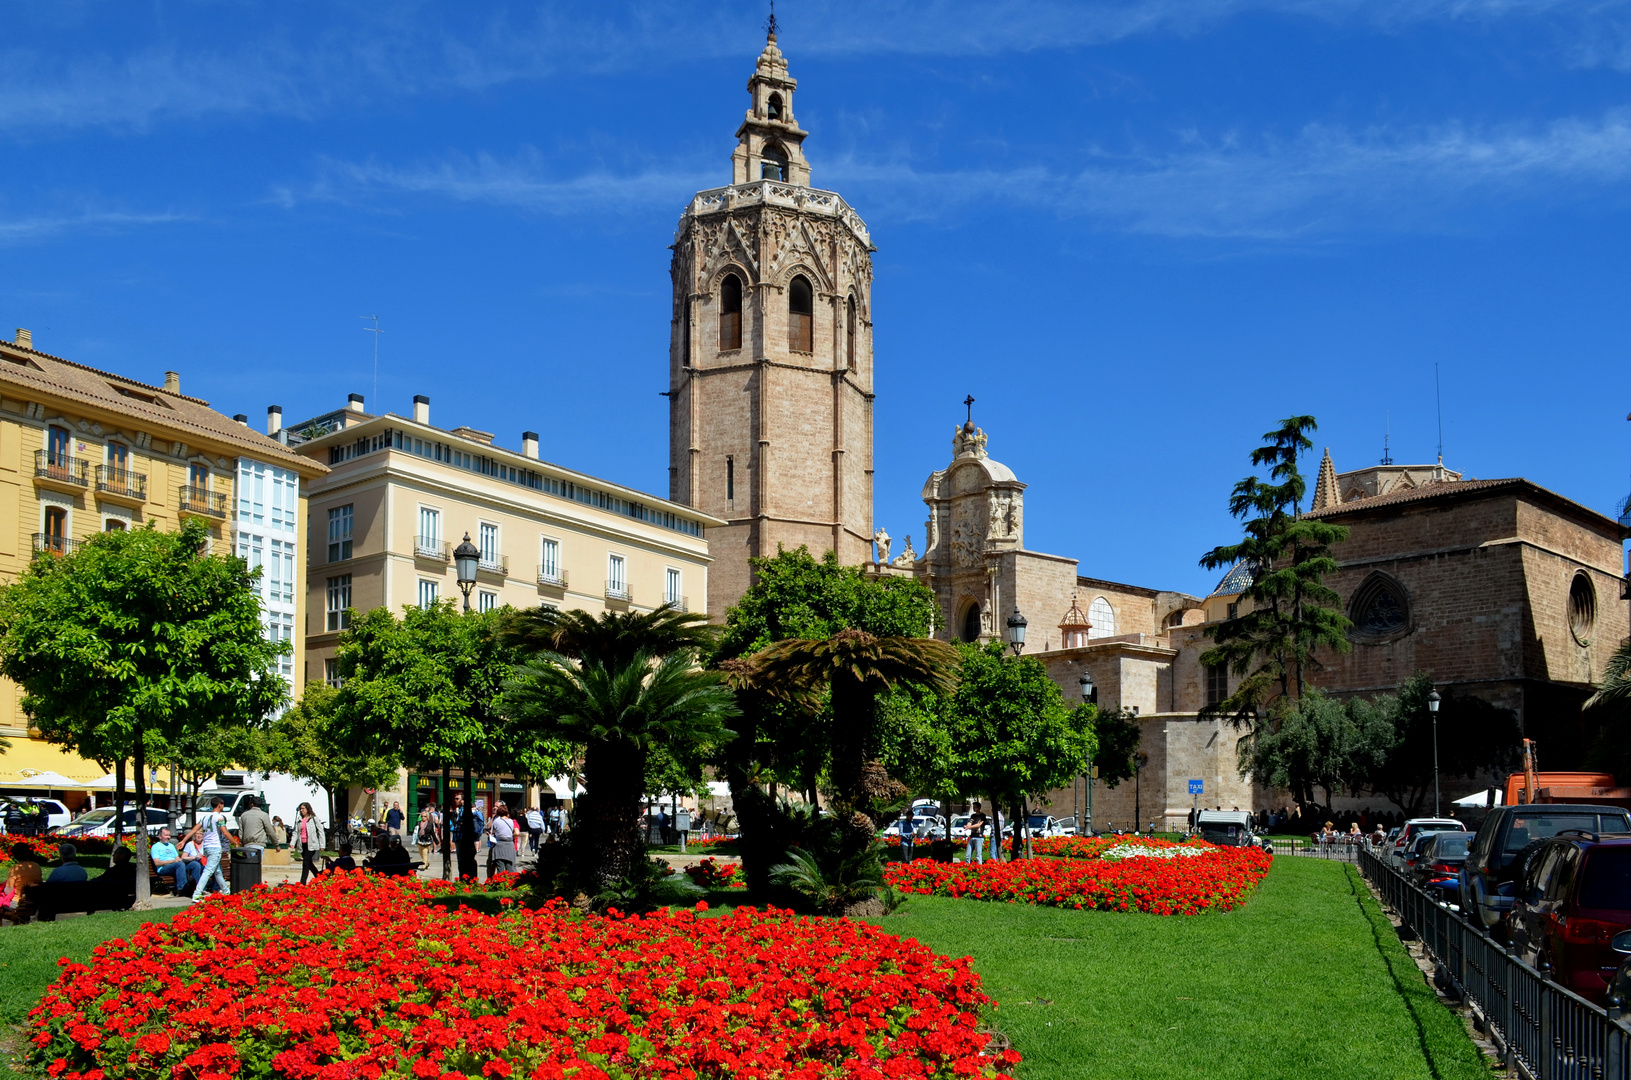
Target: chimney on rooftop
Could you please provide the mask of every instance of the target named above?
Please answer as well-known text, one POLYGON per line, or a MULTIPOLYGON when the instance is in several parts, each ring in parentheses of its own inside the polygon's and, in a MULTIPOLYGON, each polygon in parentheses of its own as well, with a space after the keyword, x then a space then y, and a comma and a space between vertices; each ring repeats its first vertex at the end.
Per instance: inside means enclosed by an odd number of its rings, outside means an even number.
POLYGON ((17 328, 14 344, 20 347, 25 348, 32 349, 32 339, 30 330, 22 328, 17 328))
POLYGON ((362 394, 353 393, 348 395, 347 410, 355 412, 364 412, 364 398, 362 394))
POLYGON ((522 453, 524 457, 535 460, 539 459, 539 433, 525 430, 522 434, 522 453))
POLYGON ((173 371, 166 371, 163 388, 165 391, 180 394, 180 378, 178 373, 173 371))
POLYGON ((413 418, 416 423, 428 426, 430 422, 429 415, 429 409, 430 399, 424 395, 414 395, 413 418))
POLYGON ((267 435, 276 436, 282 429, 282 407, 277 405, 268 406, 267 421, 267 435))
POLYGON ((233 418, 235 422, 247 428, 248 415, 239 413, 241 414, 235 414, 233 418))

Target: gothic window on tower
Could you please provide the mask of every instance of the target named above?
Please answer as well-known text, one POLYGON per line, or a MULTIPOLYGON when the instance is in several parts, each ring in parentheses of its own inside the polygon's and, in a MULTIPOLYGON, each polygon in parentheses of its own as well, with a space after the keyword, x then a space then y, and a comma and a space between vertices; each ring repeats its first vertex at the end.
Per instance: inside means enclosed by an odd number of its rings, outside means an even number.
POLYGON ((854 296, 850 295, 846 301, 846 355, 847 367, 853 370, 856 366, 856 308, 854 296))
POLYGON ((1368 576, 1355 592, 1349 606, 1349 617, 1353 624, 1350 635, 1353 640, 1365 643, 1379 643, 1393 640, 1407 633, 1411 625, 1409 597, 1400 582, 1378 571, 1368 576))
POLYGON ((719 347, 722 352, 741 348, 742 298, 742 283, 735 274, 727 274, 721 284, 719 347))
POLYGON ((767 113, 768 119, 775 120, 779 120, 783 119, 783 105, 781 96, 777 93, 772 93, 769 97, 767 107, 767 113))
POLYGON ((813 298, 811 286, 808 280, 801 275, 793 279, 789 291, 789 348, 795 351, 813 353, 813 298))
POLYGON ((762 149, 761 172, 761 180, 783 181, 787 180, 787 157, 780 147, 772 144, 768 144, 762 149))
POLYGON ((726 490, 727 502, 733 502, 735 497, 734 490, 734 460, 732 456, 727 456, 726 461, 726 490))
POLYGON ((963 619, 962 640, 966 642, 973 643, 978 641, 982 632, 981 617, 981 612, 978 604, 971 603, 965 611, 963 619))

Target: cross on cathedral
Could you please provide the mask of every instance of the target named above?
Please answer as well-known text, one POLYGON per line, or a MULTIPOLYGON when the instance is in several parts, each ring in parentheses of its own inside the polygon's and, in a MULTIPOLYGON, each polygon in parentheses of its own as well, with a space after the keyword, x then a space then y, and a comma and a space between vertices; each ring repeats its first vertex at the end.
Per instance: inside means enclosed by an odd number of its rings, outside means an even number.
POLYGON ((972 405, 976 400, 971 394, 965 398, 964 403, 968 411, 967 414, 967 421, 972 424, 972 405))

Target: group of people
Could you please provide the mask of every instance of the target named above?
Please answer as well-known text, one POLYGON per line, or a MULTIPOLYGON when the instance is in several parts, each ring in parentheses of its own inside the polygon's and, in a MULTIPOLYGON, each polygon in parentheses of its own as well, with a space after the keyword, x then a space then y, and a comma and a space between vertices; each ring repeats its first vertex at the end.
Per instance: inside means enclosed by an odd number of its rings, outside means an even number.
POLYGON ((47 826, 48 816, 36 802, 14 800, 6 806, 4 818, 5 833, 22 836, 35 836, 45 833, 47 826))
MULTIPOLYGON (((481 800, 475 800, 470 807, 471 837, 480 849, 485 848, 487 875, 516 870, 524 849, 536 855, 541 843, 558 840, 567 825, 560 806, 546 808, 530 806, 513 812, 505 801, 493 802, 490 815, 485 811, 481 800)), ((421 863, 431 865, 433 854, 442 850, 444 843, 455 850, 464 838, 465 804, 463 794, 455 794, 446 811, 436 803, 428 803, 421 811, 411 840, 418 849, 421 863)), ((400 823, 404 817, 390 818, 390 814, 401 814, 399 803, 394 803, 386 815, 387 829, 393 841, 401 839, 401 824, 391 825, 392 819, 400 823)))
MULTIPOLYGON (((78 853, 74 844, 64 842, 58 846, 58 865, 46 874, 33 849, 26 843, 15 843, 10 852, 11 859, 4 885, 0 887, 0 925, 25 923, 31 917, 25 895, 26 888, 44 883, 86 883, 92 881, 85 867, 78 862, 78 853)), ((121 846, 114 849, 108 868, 94 880, 99 884, 133 887, 135 870, 133 852, 121 846)))

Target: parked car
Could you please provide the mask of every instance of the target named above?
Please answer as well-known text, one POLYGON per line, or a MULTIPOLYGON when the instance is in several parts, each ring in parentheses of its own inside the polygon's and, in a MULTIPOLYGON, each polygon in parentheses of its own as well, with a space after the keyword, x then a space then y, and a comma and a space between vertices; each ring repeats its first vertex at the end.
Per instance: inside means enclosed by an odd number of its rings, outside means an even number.
MULTIPOLYGON (((1048 815, 1032 814, 1027 818, 1027 827, 1032 838, 1051 837, 1073 835, 1073 830, 1067 831, 1061 825, 1058 820, 1048 815)), ((1004 838, 1011 839, 1014 834, 1013 821, 1005 822, 1002 834, 1004 838)))
POLYGON ((951 838, 958 843, 967 841, 969 834, 969 822, 971 814, 954 815, 951 821, 951 838))
POLYGON ((1413 877, 1418 885, 1444 902, 1457 902, 1459 895, 1459 872, 1465 862, 1472 835, 1463 831, 1443 831, 1430 834, 1412 870, 1413 877))
POLYGON ((1631 928, 1631 835, 1607 836, 1582 830, 1563 832, 1542 844, 1516 891, 1508 920, 1512 946, 1525 961, 1546 971, 1551 980, 1601 1005, 1623 958, 1613 949, 1613 938, 1631 928))
POLYGON ((1066 836, 1075 836, 1079 834, 1079 824, 1075 815, 1056 819, 1055 825, 1058 831, 1055 835, 1066 836))
MULTIPOLYGON (((72 823, 59 831, 59 835, 69 839, 76 836, 111 838, 113 833, 114 810, 109 807, 88 812, 72 823)), ((156 836, 159 828, 170 824, 169 812, 158 808, 149 808, 147 812, 148 830, 149 836, 156 836)), ((138 808, 128 808, 123 811, 123 832, 134 834, 138 822, 138 808)))
POLYGON ((55 798, 39 797, 20 797, 0 802, 0 823, 11 816, 9 812, 14 805, 19 809, 30 804, 39 807, 41 829, 48 831, 56 830, 70 823, 72 816, 65 804, 55 798))
POLYGON ((1425 831, 1465 831, 1465 825, 1461 821, 1451 818, 1424 817, 1407 820, 1387 852, 1385 859, 1396 869, 1405 870, 1404 855, 1410 850, 1421 833, 1425 831))
POLYGON ((1511 910, 1517 875, 1522 869, 1518 857, 1529 845, 1574 828, 1599 833, 1631 831, 1631 813, 1618 807, 1587 804, 1521 804, 1493 808, 1476 833, 1459 876, 1459 899, 1463 914, 1474 924, 1499 937, 1505 934, 1504 916, 1511 910))
MULTIPOLYGON (((937 816, 913 817, 913 842, 926 842, 930 840, 944 838, 944 820, 937 816)), ((898 838, 901 834, 902 819, 897 819, 880 831, 879 836, 883 838, 898 838)))
POLYGON ((1253 816, 1245 811, 1201 810, 1197 816, 1196 829, 1201 839, 1219 846, 1259 846, 1259 841, 1255 834, 1253 816))

